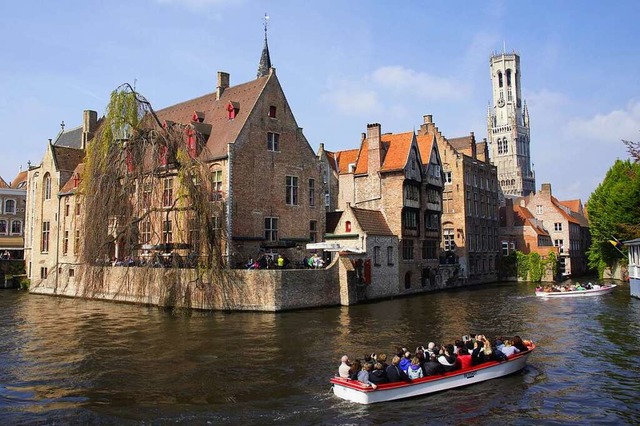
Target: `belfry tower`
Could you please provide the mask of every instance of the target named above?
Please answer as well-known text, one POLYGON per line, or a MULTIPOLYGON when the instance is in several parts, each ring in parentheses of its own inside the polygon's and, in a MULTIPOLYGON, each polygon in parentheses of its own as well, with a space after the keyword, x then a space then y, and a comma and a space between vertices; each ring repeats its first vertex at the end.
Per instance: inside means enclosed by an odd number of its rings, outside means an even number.
POLYGON ((516 53, 504 53, 492 55, 490 59, 490 67, 492 86, 493 106, 489 106, 488 113, 488 136, 491 161, 497 168, 497 174, 498 182, 504 195, 523 196, 535 191, 535 174, 531 166, 529 116, 526 104, 522 101, 520 58, 516 53))

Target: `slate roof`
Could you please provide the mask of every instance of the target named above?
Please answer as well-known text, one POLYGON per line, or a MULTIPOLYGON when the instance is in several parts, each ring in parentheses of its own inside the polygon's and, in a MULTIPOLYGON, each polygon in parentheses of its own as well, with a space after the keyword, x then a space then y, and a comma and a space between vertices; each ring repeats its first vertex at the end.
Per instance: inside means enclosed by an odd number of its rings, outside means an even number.
POLYGON ((65 131, 59 133, 53 145, 58 146, 72 148, 80 149, 82 146, 82 138, 83 130, 82 126, 76 128, 65 131))
POLYGON ((447 140, 452 147, 456 150, 466 154, 466 151, 471 152, 473 143, 473 138, 470 134, 469 136, 460 137, 448 139, 447 140))
POLYGON ((220 158, 227 155, 227 144, 235 142, 267 83, 271 78, 275 78, 275 73, 252 81, 225 89, 219 101, 215 92, 196 98, 160 110, 155 113, 161 121, 171 121, 183 124, 191 124, 193 116, 196 111, 204 113, 204 123, 212 125, 211 135, 207 141, 207 148, 212 158, 220 158), (230 102, 239 104, 239 109, 234 119, 229 121, 227 108, 230 102))
POLYGON ((354 216, 365 233, 369 235, 388 236, 395 236, 390 229, 384 216, 381 211, 356 208, 352 208, 354 216))

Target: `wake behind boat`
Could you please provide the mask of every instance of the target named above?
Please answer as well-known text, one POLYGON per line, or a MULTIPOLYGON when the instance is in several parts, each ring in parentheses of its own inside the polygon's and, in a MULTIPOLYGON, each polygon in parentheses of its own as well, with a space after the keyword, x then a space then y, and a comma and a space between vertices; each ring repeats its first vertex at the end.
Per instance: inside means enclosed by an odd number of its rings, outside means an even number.
POLYGON ((548 298, 569 297, 596 296, 612 292, 617 285, 613 284, 614 285, 608 285, 597 288, 586 289, 552 290, 548 290, 546 291, 540 288, 536 288, 536 296, 548 298))
POLYGON ((375 390, 358 381, 337 377, 331 379, 334 394, 343 399, 362 404, 369 404, 407 398, 441 391, 481 382, 515 373, 523 369, 526 365, 528 358, 535 348, 535 344, 531 344, 528 351, 518 353, 509 357, 507 361, 489 361, 476 366, 447 373, 443 375, 431 376, 415 379, 411 383, 399 382, 380 384, 375 390))

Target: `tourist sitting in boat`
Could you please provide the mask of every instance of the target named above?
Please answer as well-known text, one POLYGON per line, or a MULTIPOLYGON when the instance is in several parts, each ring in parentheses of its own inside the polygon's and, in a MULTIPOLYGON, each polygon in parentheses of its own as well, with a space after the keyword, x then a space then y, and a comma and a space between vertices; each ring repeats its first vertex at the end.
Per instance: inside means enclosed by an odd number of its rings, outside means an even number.
POLYGON ((411 382, 411 380, 405 372, 401 369, 400 369, 399 365, 401 358, 397 355, 393 357, 391 365, 387 366, 386 372, 390 383, 403 381, 406 382, 411 382))
POLYGON ((459 349, 459 350, 457 354, 457 360, 458 360, 460 364, 460 368, 464 369, 472 366, 472 357, 465 345, 459 349))
POLYGON ((350 380, 358 380, 358 375, 362 369, 362 364, 360 360, 356 358, 351 364, 349 375, 350 380))
POLYGON ((525 344, 520 336, 516 335, 513 339, 512 342, 513 346, 517 348, 520 352, 523 352, 529 350, 528 346, 526 345, 525 344))
POLYGON ((387 370, 385 369, 390 365, 386 362, 387 360, 387 355, 384 353, 379 353, 376 358, 378 362, 380 362, 382 365, 383 370, 387 370))
POLYGON ((423 370, 424 376, 443 375, 445 372, 444 366, 439 362, 438 362, 436 354, 431 353, 428 360, 423 364, 423 370))
POLYGON ((411 364, 412 355, 410 351, 405 351, 399 363, 399 365, 400 369, 406 373, 408 371, 409 367, 411 364))
POLYGON ((440 354, 438 358, 438 362, 439 362, 443 365, 446 372, 455 371, 453 370, 459 369, 459 364, 455 361, 457 361, 454 351, 453 345, 449 344, 441 348, 440 354))
POLYGON ((348 378, 350 373, 351 366, 350 363, 349 358, 347 355, 343 355, 341 359, 341 363, 338 370, 339 376, 339 377, 344 378, 348 378))
POLYGON ((410 365, 408 369, 407 374, 410 379, 415 379, 422 378, 423 376, 423 371, 421 366, 419 357, 415 356, 414 356, 411 361, 410 365))
POLYGON ((485 347, 485 342, 480 340, 475 340, 473 350, 471 353, 471 365, 475 366, 485 362, 486 356, 485 352, 485 348, 489 348, 490 351, 490 346, 488 343, 485 347))
POLYGON ((372 364, 369 362, 365 362, 362 367, 361 371, 359 371, 357 376, 357 380, 362 383, 366 386, 372 387, 373 389, 377 389, 377 385, 369 380, 369 374, 372 369, 372 364))
POLYGON ((390 382, 387 375, 382 363, 378 361, 374 365, 373 370, 369 372, 369 381, 372 383, 377 385, 390 382))
POLYGON ((510 340, 506 339, 504 342, 504 344, 500 350, 506 357, 508 357, 520 352, 520 350, 514 346, 512 344, 510 340))

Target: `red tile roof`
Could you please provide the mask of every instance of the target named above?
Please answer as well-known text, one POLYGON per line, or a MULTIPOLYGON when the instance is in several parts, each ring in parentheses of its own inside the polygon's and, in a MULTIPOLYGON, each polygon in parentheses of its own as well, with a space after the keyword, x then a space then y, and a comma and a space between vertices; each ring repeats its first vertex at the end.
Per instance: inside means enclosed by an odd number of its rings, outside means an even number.
POLYGON ((0 188, 10 188, 10 184, 9 186, 0 176, 0 188))
POLYGON ((79 182, 81 180, 84 169, 84 163, 79 163, 76 167, 71 177, 65 184, 62 188, 60 192, 63 193, 72 193, 77 189, 76 182, 79 182))
POLYGON ((574 199, 576 200, 572 200, 560 201, 560 203, 571 210, 571 211, 580 213, 583 211, 582 206, 581 200, 579 199, 574 199))
POLYGON ((429 133, 424 135, 418 135, 417 137, 418 147, 420 152, 422 164, 424 165, 428 165, 430 160, 431 152, 433 148, 434 138, 434 134, 429 133))
POLYGON ((545 229, 538 225, 533 214, 526 208, 518 205, 513 205, 514 219, 514 226, 528 226, 532 228, 538 235, 542 235, 549 236, 549 233, 545 229))
POLYGON ((235 142, 240 132, 243 128, 259 97, 267 84, 275 75, 268 75, 249 82, 234 86, 225 89, 219 101, 215 92, 162 109, 155 113, 161 121, 171 121, 183 124, 190 124, 193 116, 196 111, 204 113, 204 123, 212 125, 211 134, 207 142, 208 158, 219 158, 227 155, 227 144, 235 142), (239 109, 234 119, 229 120, 227 108, 230 103, 239 104, 239 109))
POLYGON ((368 140, 364 139, 361 144, 359 152, 357 158, 357 162, 354 174, 366 174, 368 171, 368 140))
POLYGON ((16 189, 20 187, 21 189, 26 184, 27 178, 27 171, 22 171, 18 173, 18 174, 14 179, 11 184, 11 188, 12 188, 16 189))
POLYGON ((359 149, 354 149, 350 150, 340 151, 335 152, 335 157, 338 169, 339 174, 344 174, 349 173, 349 164, 356 164, 358 157, 359 149))
POLYGON ((381 169, 384 172, 400 170, 404 169, 407 163, 414 134, 413 132, 405 132, 407 133, 387 134, 382 135, 381 139, 387 148, 386 154, 381 169))
POLYGON ((552 196, 551 199, 552 202, 556 208, 556 210, 560 212, 567 221, 572 223, 579 224, 580 224, 580 221, 575 218, 564 210, 561 204, 556 198, 552 196))

